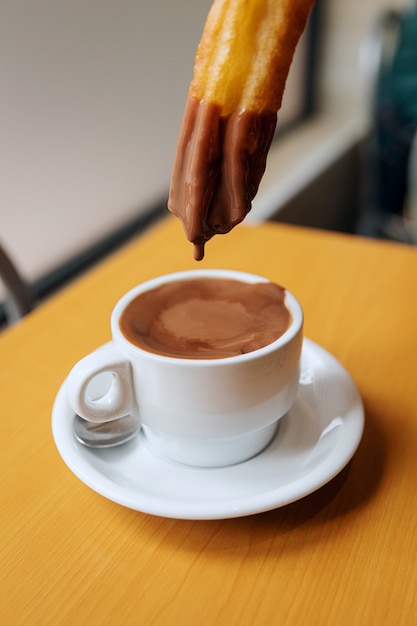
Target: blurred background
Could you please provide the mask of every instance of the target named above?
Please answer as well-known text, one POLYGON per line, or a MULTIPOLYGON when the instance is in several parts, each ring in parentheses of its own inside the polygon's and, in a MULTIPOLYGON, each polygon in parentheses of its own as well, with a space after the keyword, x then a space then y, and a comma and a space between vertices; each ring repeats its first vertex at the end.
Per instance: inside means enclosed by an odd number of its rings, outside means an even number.
MULTIPOLYGON (((0 245, 36 299, 44 297, 100 258, 165 214, 174 151, 198 43, 211 0, 2 0, 0 7, 0 245)), ((400 241, 412 245, 416 242, 417 160, 415 154, 417 53, 416 6, 413 0, 319 0, 293 62, 267 170, 248 221, 274 220, 400 241)), ((0 283, 0 323, 6 315, 7 291, 0 283)), ((10 268, 3 272, 3 284, 18 279, 10 268)))

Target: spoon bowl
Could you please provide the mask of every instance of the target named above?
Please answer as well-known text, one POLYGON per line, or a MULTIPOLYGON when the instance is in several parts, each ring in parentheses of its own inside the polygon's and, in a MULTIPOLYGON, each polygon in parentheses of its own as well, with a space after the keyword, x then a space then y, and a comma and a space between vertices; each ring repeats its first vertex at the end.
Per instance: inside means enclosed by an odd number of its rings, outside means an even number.
POLYGON ((101 423, 95 423, 87 421, 76 414, 74 418, 73 427, 73 434, 78 442, 90 448, 106 448, 121 445, 132 439, 137 433, 140 427, 139 419, 137 417, 130 415, 112 421, 101 423))

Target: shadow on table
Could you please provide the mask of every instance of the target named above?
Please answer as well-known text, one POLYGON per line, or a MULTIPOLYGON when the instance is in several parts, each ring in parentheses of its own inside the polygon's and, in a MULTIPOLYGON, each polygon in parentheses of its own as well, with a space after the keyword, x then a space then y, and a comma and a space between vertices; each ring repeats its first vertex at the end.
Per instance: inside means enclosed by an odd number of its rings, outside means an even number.
MULTIPOLYGON (((199 551, 206 550, 215 552, 258 545, 269 544, 285 537, 285 549, 295 549, 309 542, 327 541, 332 534, 345 532, 346 526, 340 523, 341 518, 350 516, 353 512, 365 507, 376 491, 384 470, 386 454, 386 442, 375 420, 371 415, 367 415, 364 433, 361 443, 351 462, 338 475, 322 488, 298 501, 281 508, 251 516, 233 519, 205 521, 169 521, 174 526, 164 539, 182 550, 199 551)), ((155 518, 149 517, 149 525, 154 526, 155 518)))

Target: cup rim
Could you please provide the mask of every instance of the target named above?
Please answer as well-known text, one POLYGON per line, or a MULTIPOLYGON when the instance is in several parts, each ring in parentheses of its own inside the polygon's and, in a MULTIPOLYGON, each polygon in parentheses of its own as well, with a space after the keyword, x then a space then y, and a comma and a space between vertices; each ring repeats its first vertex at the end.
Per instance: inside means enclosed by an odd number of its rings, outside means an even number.
POLYGON ((269 278, 252 273, 238 270, 216 269, 202 268, 172 272, 149 279, 139 284, 128 291, 118 300, 111 314, 111 328, 113 341, 126 347, 135 353, 145 354, 147 358, 158 362, 175 363, 184 366, 190 365, 194 367, 209 366, 218 366, 220 362, 226 363, 250 361, 266 355, 287 344, 302 330, 304 319, 302 306, 294 294, 284 287, 285 295, 285 302, 292 314, 292 322, 286 331, 274 341, 258 349, 242 354, 218 358, 184 358, 160 354, 145 350, 131 342, 124 336, 120 328, 119 321, 122 313, 126 307, 136 296, 170 282, 202 277, 231 279, 249 283, 264 282, 272 282, 269 278))

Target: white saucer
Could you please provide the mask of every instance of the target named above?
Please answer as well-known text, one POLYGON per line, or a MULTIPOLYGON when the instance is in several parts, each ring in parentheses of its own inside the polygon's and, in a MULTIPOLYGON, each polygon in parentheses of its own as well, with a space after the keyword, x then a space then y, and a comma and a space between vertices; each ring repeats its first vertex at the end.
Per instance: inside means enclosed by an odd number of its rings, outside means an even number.
POLYGON ((243 516, 278 508, 308 495, 328 482, 346 466, 358 447, 364 427, 364 412, 360 396, 350 376, 333 356, 306 338, 303 345, 300 385, 296 401, 289 413, 281 420, 277 434, 271 444, 259 455, 243 463, 223 468, 197 468, 179 465, 154 455, 147 446, 141 433, 134 439, 120 447, 96 450, 89 449, 76 441, 72 432, 73 412, 67 404, 65 382, 58 393, 53 407, 52 426, 55 443, 64 461, 77 477, 96 492, 117 503, 135 510, 166 517, 184 519, 217 519, 243 516))

